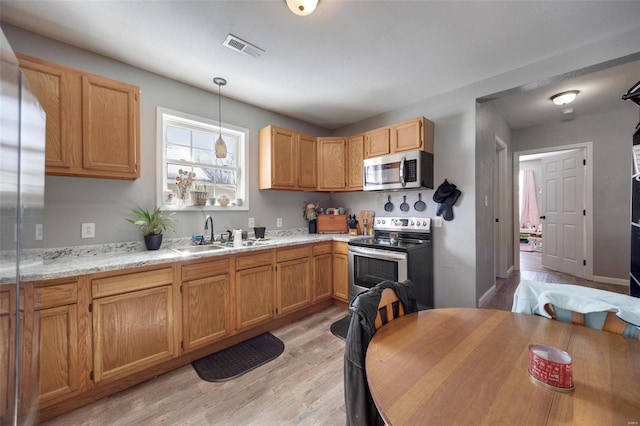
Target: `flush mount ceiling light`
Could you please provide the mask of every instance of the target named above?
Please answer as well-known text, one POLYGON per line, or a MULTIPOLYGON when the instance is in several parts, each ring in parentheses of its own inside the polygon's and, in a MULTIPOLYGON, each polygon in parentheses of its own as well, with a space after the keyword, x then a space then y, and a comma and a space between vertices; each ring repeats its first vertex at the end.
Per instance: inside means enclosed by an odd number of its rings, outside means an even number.
POLYGON ((223 78, 217 77, 212 80, 218 87, 219 113, 219 136, 214 146, 216 158, 226 158, 227 154, 227 147, 221 135, 221 86, 226 85, 227 81, 223 78))
POLYGON ((319 0, 285 0, 287 5, 292 12, 297 15, 302 16, 306 16, 310 14, 315 10, 319 0))
POLYGON ((550 97, 550 100, 556 105, 560 106, 568 104, 574 101, 579 92, 578 90, 573 90, 571 91, 561 92, 550 97))

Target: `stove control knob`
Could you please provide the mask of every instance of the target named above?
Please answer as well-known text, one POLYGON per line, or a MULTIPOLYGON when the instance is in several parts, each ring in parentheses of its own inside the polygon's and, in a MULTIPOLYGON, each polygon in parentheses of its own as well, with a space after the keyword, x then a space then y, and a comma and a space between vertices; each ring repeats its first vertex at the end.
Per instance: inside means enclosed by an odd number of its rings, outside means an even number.
POLYGON ((410 222, 411 227, 412 226, 414 225, 414 221, 412 219, 410 222))
POLYGON ((425 221, 423 221, 422 224, 423 226, 427 226, 427 222, 425 221))

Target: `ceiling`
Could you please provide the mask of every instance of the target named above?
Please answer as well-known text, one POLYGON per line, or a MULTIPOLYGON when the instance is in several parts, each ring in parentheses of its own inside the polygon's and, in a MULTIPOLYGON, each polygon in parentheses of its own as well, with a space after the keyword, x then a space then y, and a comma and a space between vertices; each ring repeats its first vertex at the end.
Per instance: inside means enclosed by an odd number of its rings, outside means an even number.
MULTIPOLYGON (((333 129, 437 95, 640 27, 640 1, 441 1, 321 0, 315 12, 307 17, 296 16, 287 9, 284 0, 236 1, 120 1, 0 0, 0 20, 62 42, 216 93, 212 78, 220 75, 228 80, 223 95, 329 129, 333 129), (242 54, 221 45, 229 33, 266 50, 258 59, 242 54)), ((530 100, 531 93, 518 93, 497 104, 513 128, 530 126, 539 114, 558 114, 547 97, 564 88, 565 83, 540 89, 541 99, 530 100)), ((639 77, 637 62, 614 76, 601 72, 595 85, 585 75, 580 83, 576 114, 588 111, 588 99, 599 99, 592 105, 603 104, 600 95, 613 92, 618 99, 639 77)))

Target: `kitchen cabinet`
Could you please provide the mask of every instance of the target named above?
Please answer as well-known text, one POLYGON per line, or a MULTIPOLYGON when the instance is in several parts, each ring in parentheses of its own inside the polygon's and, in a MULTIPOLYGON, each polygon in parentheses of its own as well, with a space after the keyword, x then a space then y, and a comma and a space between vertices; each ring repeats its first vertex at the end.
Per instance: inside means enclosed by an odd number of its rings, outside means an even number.
POLYGON ((415 150, 422 150, 433 154, 433 137, 434 127, 433 122, 422 117, 418 117, 404 122, 392 125, 390 129, 391 143, 391 152, 394 153, 415 150))
POLYGON ((3 336, 0 340, 0 424, 5 424, 5 420, 10 409, 10 402, 13 398, 13 384, 14 378, 12 366, 13 365, 14 339, 10 336, 14 336, 14 332, 11 319, 13 311, 10 307, 15 306, 15 284, 0 286, 0 336, 3 336))
POLYGON ((386 127, 370 131, 365 133, 365 158, 369 158, 388 154, 391 152, 390 147, 390 131, 389 127, 386 127))
POLYGON ((349 301, 348 286, 348 243, 335 241, 333 243, 333 294, 334 298, 347 302, 349 301))
POLYGON ((166 265, 162 267, 138 268, 135 272, 103 273, 90 276, 92 296, 93 334, 93 375, 95 383, 126 376, 177 356, 175 328, 176 316, 175 307, 174 268, 166 265))
POLYGON ((140 89, 135 86, 28 56, 18 54, 19 64, 47 115, 45 162, 45 173, 52 175, 124 179, 136 179, 140 177, 139 104, 140 89))
POLYGON ((347 173, 346 138, 325 137, 317 138, 318 150, 318 185, 317 189, 321 191, 343 191, 346 189, 347 173))
POLYGON ((313 190, 316 186, 316 138, 305 134, 274 126, 267 126, 259 131, 259 189, 313 190))
POLYGON ((333 294, 333 267, 332 242, 316 243, 313 248, 313 288, 312 301, 314 302, 331 298, 333 294))
POLYGON ((364 135, 357 135, 348 138, 347 143, 348 164, 347 165, 347 190, 351 191, 362 190, 363 188, 363 171, 364 149, 364 135))
POLYGON ((231 307, 230 294, 231 290, 230 269, 230 258, 218 259, 199 261, 186 263, 181 266, 182 290, 182 347, 185 352, 204 346, 227 336, 231 331, 231 307))
POLYGON ((305 307, 311 303, 312 258, 312 246, 307 246, 283 249, 276 250, 276 300, 277 314, 282 315, 301 308, 305 307))
POLYGON ((264 323, 274 317, 273 300, 273 255, 272 250, 262 250, 254 254, 236 256, 235 280, 236 316, 236 330, 246 329, 264 323))

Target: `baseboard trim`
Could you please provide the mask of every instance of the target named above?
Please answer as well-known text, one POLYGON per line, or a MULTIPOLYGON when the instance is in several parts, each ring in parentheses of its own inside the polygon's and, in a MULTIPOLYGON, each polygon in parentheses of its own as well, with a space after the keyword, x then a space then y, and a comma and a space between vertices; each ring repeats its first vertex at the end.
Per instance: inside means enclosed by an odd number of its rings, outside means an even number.
POLYGON ((495 295, 496 291, 495 285, 494 285, 482 295, 478 301, 478 307, 482 307, 495 295))
POLYGON ((628 279, 622 279, 609 277, 597 276, 594 275, 592 278, 593 281, 617 285, 626 286, 628 287, 630 283, 628 279))

